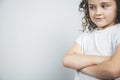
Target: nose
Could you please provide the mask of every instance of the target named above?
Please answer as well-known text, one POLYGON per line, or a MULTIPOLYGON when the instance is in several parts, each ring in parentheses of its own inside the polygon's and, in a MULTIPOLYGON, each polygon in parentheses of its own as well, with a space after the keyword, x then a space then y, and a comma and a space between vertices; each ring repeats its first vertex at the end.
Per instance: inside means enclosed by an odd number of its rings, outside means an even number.
POLYGON ((102 9, 99 7, 97 7, 96 11, 96 15, 101 15, 102 13, 102 9))

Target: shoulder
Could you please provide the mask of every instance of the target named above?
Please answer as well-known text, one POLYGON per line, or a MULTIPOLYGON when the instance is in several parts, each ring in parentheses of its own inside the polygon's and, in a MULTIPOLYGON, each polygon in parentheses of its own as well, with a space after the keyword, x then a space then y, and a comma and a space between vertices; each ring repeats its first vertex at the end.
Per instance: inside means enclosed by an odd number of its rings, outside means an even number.
POLYGON ((120 23, 116 25, 115 26, 114 31, 115 33, 119 33, 120 31, 120 23))
POLYGON ((83 33, 81 30, 77 38, 81 38, 82 39, 90 35, 91 33, 87 31, 88 32, 84 31, 83 33))
POLYGON ((116 25, 112 32, 113 32, 113 38, 115 38, 120 37, 120 24, 116 25))
POLYGON ((78 36, 75 41, 77 44, 82 45, 83 43, 83 42, 88 35, 88 33, 87 32, 83 32, 81 30, 78 36))
POLYGON ((120 36, 120 35, 117 34, 120 34, 120 24, 115 24, 117 25, 113 26, 112 30, 111 28, 111 33, 113 38, 119 36, 120 36))
POLYGON ((116 47, 120 44, 120 24, 117 24, 114 29, 113 31, 112 40, 115 48, 116 47))

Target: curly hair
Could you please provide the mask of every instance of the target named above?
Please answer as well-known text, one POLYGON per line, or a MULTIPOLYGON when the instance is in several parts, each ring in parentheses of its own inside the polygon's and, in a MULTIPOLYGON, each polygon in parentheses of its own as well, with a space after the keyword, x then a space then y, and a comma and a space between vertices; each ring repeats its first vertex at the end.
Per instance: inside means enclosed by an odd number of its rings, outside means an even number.
MULTIPOLYGON (((84 18, 83 16, 82 21, 83 31, 85 31, 88 26, 88 30, 91 31, 92 31, 92 30, 97 28, 96 24, 94 24, 90 18, 89 13, 88 4, 88 0, 82 0, 80 4, 79 5, 79 10, 80 12, 84 12, 84 18)), ((116 0, 117 6, 117 12, 116 23, 120 23, 120 0, 116 0)))

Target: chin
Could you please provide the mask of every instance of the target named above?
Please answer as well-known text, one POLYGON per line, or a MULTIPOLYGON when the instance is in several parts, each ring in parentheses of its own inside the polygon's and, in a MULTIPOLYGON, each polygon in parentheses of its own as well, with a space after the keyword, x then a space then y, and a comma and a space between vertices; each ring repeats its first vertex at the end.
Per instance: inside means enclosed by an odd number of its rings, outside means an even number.
POLYGON ((109 24, 100 23, 96 23, 97 26, 101 28, 103 28, 107 26, 109 24))

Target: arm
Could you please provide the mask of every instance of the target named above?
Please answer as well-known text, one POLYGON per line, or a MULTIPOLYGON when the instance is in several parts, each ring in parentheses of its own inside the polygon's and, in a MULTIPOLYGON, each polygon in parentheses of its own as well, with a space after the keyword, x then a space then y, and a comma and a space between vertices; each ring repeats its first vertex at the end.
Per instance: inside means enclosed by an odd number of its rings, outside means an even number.
POLYGON ((115 50, 114 54, 110 59, 103 62, 97 65, 92 66, 82 69, 81 72, 82 72, 91 76, 92 76, 103 79, 109 79, 116 78, 120 77, 120 44, 115 50))
POLYGON ((62 60, 64 66, 68 68, 70 68, 74 69, 79 70, 83 68, 97 64, 103 62, 104 60, 108 60, 110 58, 108 57, 100 56, 96 56, 92 55, 94 56, 90 55, 87 55, 85 56, 81 54, 81 50, 80 46, 76 43, 77 44, 74 44, 72 48, 70 48, 63 58, 63 62, 62 60))

